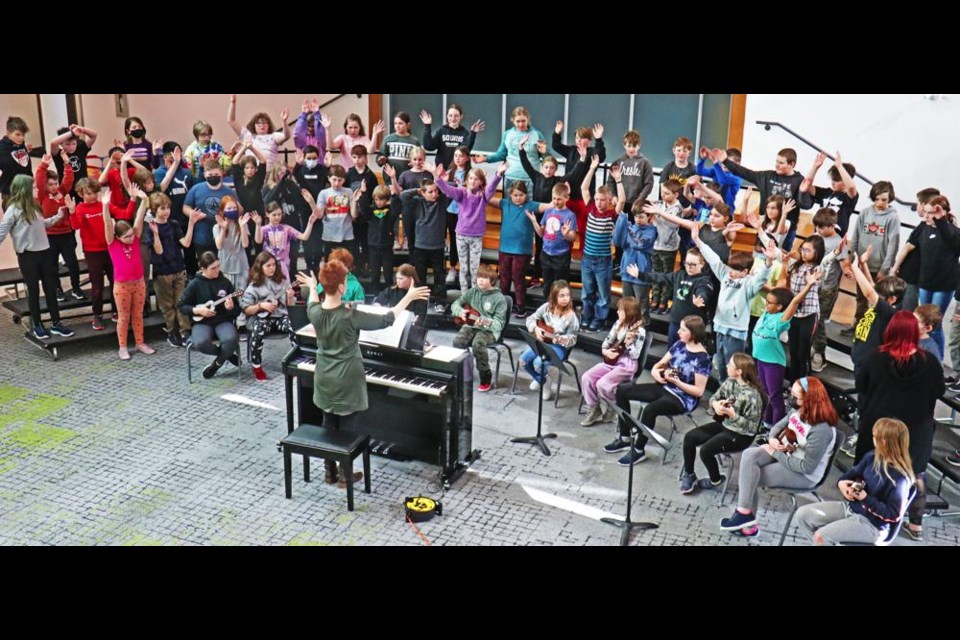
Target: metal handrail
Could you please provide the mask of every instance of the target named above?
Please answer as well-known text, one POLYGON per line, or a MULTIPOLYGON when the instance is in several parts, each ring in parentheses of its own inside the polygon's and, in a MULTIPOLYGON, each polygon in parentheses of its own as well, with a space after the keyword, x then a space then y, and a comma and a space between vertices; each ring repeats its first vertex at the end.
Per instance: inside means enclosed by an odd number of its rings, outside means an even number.
MULTIPOLYGON (((834 157, 830 155, 827 151, 781 123, 770 121, 757 121, 756 124, 761 125, 768 131, 775 126, 782 129, 819 153, 823 153, 832 160, 835 161, 834 157)), ((913 211, 917 211, 917 202, 905 201, 895 197, 895 202, 908 207, 913 211)), ((852 177, 857 177, 871 186, 875 186, 875 181, 869 179, 859 172, 852 177)))

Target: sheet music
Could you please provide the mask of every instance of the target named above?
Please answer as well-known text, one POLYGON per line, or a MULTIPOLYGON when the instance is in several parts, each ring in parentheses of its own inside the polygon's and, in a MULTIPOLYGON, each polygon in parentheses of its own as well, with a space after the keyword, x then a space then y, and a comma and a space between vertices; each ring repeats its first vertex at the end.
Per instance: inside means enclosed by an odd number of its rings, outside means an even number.
POLYGON ((423 357, 426 359, 430 359, 442 362, 451 362, 463 354, 465 350, 447 346, 439 345, 435 345, 429 352, 425 353, 423 357))
POLYGON ((309 323, 304 326, 295 332, 296 335, 303 337, 307 337, 311 338, 316 339, 316 334, 315 329, 311 323, 309 323))
MULTIPOLYGON (((361 342, 395 348, 399 348, 404 332, 408 324, 412 323, 414 316, 410 311, 406 310, 398 314, 393 325, 380 330, 372 331, 360 331, 359 338, 361 342)), ((377 315, 385 315, 392 309, 387 307, 364 305, 358 305, 354 308, 360 311, 377 315)))

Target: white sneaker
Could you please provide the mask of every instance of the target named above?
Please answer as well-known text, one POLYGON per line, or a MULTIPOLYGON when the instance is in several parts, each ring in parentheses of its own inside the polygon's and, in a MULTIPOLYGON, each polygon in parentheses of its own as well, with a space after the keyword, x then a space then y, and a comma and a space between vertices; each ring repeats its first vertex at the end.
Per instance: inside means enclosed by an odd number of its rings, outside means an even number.
POLYGON ((543 390, 543 398, 545 401, 549 401, 553 399, 553 392, 554 388, 552 384, 547 383, 543 390))
POLYGON ((458 272, 455 268, 451 268, 448 272, 445 279, 445 283, 449 285, 454 284, 457 280, 458 272))
POLYGON ((815 372, 822 372, 826 367, 826 363, 823 355, 819 353, 815 353, 811 359, 811 369, 815 372))
POLYGON ((528 388, 532 391, 536 391, 540 389, 540 384, 537 380, 532 380, 528 388))
POLYGON ((586 415, 580 423, 581 426, 587 427, 599 422, 601 415, 600 407, 596 405, 592 406, 587 405, 588 410, 586 415))

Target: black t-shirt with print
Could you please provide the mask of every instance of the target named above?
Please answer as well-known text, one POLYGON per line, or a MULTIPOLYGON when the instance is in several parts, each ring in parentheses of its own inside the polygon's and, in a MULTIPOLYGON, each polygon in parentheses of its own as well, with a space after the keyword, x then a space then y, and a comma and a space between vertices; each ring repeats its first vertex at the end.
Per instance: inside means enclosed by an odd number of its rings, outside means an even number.
POLYGON ((822 207, 833 209, 837 214, 837 224, 840 228, 841 237, 847 234, 850 216, 855 212, 855 208, 859 198, 859 192, 856 197, 851 198, 846 192, 838 192, 828 188, 820 187, 815 187, 814 201, 822 207))
POLYGON ((882 337, 889 322, 897 310, 884 300, 879 298, 876 306, 868 309, 856 326, 852 345, 851 356, 855 367, 865 355, 874 351, 881 343, 882 337))

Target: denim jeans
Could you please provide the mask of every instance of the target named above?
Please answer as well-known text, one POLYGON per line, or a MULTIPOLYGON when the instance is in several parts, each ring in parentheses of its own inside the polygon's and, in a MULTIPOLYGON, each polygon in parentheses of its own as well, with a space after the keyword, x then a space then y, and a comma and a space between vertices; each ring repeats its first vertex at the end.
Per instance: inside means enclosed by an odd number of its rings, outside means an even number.
MULTIPOLYGON (((919 291, 919 304, 936 304, 940 309, 945 319, 948 306, 949 307, 954 291, 932 291, 921 288, 919 291)), ((930 337, 935 341, 939 348, 941 354, 945 354, 945 340, 942 322, 940 326, 930 332, 930 337)))
MULTIPOLYGON (((541 357, 535 353, 532 349, 528 348, 520 355, 520 362, 531 378, 541 384, 544 384, 546 371, 550 362, 543 362, 541 357)), ((569 350, 559 345, 549 344, 548 346, 555 351, 561 360, 565 359, 569 350)))
POLYGON ((582 299, 583 307, 581 325, 587 325, 593 323, 603 324, 606 320, 609 311, 610 291, 612 276, 612 261, 611 256, 599 257, 585 254, 581 259, 582 285, 582 299))
POLYGON ((746 343, 745 339, 733 337, 725 334, 718 333, 715 335, 716 341, 716 352, 714 358, 714 363, 717 369, 719 380, 722 382, 726 380, 728 376, 727 371, 727 364, 734 353, 745 352, 746 343))

